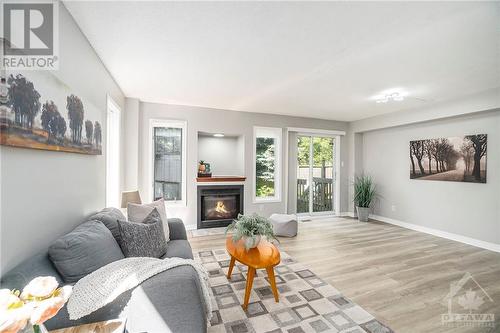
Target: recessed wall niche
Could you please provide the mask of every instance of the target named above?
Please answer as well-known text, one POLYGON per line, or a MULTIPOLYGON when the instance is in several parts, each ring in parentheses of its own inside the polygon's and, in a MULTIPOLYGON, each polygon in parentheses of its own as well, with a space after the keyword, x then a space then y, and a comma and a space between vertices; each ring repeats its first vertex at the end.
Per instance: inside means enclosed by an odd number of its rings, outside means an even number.
POLYGON ((205 162, 210 164, 211 170, 213 176, 245 176, 244 159, 244 136, 224 133, 218 133, 198 132, 198 161, 202 160, 205 162))

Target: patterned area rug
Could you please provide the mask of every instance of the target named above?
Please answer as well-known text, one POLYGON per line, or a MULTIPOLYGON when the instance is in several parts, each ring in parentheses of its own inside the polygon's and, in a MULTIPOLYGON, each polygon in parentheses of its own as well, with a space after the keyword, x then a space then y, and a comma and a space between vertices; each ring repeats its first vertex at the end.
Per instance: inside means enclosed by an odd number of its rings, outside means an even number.
POLYGON ((307 333, 311 332, 388 333, 394 332, 389 328, 378 321, 369 313, 345 297, 336 289, 322 280, 304 266, 296 262, 286 252, 281 252, 281 264, 275 267, 276 282, 279 293, 279 303, 275 302, 267 277, 265 270, 258 270, 255 277, 248 307, 245 312, 242 307, 245 290, 247 267, 237 262, 230 281, 226 278, 229 264, 229 256, 224 248, 211 251, 202 251, 195 254, 195 259, 201 262, 209 273, 211 287, 213 294, 213 316, 207 332, 242 333, 307 333))

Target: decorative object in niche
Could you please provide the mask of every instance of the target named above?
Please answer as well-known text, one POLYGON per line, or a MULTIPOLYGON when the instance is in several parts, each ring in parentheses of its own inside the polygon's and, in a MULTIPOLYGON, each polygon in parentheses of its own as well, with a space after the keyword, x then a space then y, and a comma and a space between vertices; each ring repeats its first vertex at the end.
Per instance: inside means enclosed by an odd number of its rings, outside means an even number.
POLYGON ((210 164, 205 162, 202 160, 199 161, 198 172, 198 177, 210 177, 212 176, 210 164))
POLYGON ((410 141, 410 179, 453 181, 463 182, 486 183, 487 160, 487 134, 478 134, 474 135, 467 135, 463 137, 455 137, 410 141))
POLYGON ((0 144, 9 146, 97 155, 102 155, 102 115, 99 110, 76 95, 63 83, 51 74, 43 71, 32 71, 26 74, 3 72, 0 85, 0 144))

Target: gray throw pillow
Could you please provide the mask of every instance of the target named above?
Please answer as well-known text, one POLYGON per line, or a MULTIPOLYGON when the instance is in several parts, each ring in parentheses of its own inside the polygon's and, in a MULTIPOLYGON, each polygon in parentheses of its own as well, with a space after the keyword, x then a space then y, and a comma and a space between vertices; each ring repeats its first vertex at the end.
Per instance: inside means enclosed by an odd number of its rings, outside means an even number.
POLYGON ((118 227, 118 220, 124 220, 127 218, 123 214, 120 209, 112 207, 108 207, 103 209, 99 212, 90 217, 88 220, 96 220, 102 222, 111 232, 116 241, 120 244, 121 240, 120 239, 120 235, 118 227))
POLYGON ((58 239, 49 247, 48 252, 50 259, 66 283, 73 283, 96 270, 110 263, 124 258, 122 251, 108 228, 102 223, 98 221, 87 221, 80 225, 72 231, 58 239))
POLYGON ((166 253, 167 245, 163 228, 163 224, 159 213, 155 207, 146 218, 141 223, 118 220, 121 241, 120 245, 126 257, 151 257, 160 258, 166 253))
POLYGON ((149 215, 154 208, 156 208, 160 216, 163 223, 163 227, 165 235, 165 238, 167 242, 170 240, 169 233, 169 229, 166 212, 164 199, 162 198, 158 200, 151 203, 145 204, 138 204, 128 203, 127 208, 128 221, 140 223, 149 215))

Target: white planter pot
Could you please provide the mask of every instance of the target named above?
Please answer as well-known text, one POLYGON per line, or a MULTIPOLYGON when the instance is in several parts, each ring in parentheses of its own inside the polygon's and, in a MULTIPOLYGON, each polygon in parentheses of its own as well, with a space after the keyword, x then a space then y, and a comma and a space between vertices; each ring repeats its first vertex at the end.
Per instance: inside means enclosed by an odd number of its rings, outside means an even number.
POLYGON ((249 249, 257 247, 261 239, 261 236, 259 235, 255 235, 257 236, 250 237, 246 237, 244 238, 245 246, 246 249, 249 249))
POLYGON ((358 220, 363 222, 367 222, 369 219, 370 208, 364 207, 356 207, 357 211, 358 220))

